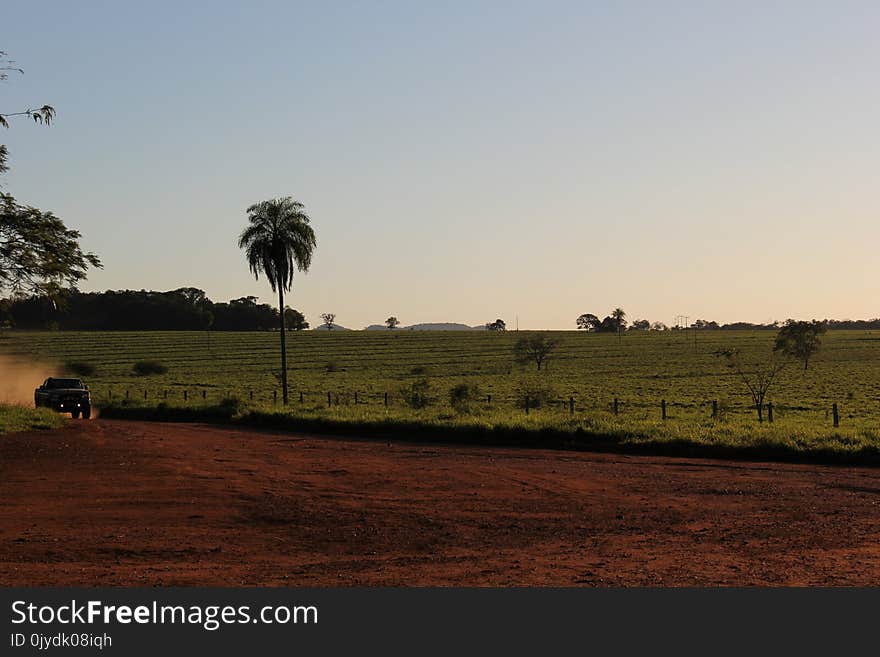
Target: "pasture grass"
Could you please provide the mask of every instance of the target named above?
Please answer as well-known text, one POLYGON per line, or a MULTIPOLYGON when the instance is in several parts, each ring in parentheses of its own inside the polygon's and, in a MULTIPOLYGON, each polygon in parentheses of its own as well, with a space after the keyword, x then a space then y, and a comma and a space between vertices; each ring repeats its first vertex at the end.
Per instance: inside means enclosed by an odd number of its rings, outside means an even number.
POLYGON ((48 409, 43 408, 35 409, 18 405, 0 404, 0 434, 25 431, 57 428, 65 424, 65 417, 48 409))
POLYGON ((873 463, 880 448, 880 331, 830 331, 806 372, 795 362, 783 371, 767 398, 774 403, 775 423, 759 423, 744 385, 714 352, 736 347, 749 359, 759 359, 773 347, 772 331, 720 331, 633 333, 622 336, 553 332, 560 345, 546 369, 516 366, 512 349, 517 333, 372 331, 291 333, 288 338, 290 405, 283 409, 278 378, 278 333, 148 332, 5 332, 0 340, 0 351, 63 367, 64 362, 92 362, 96 375, 88 379, 95 403, 105 415, 147 416, 162 419, 208 419, 342 433, 386 433, 421 438, 617 449, 873 463), (456 410, 450 402, 450 390, 464 383, 477 390, 476 400, 456 410), (546 404, 525 414, 522 391, 546 390, 546 404), (405 400, 415 384, 427 380, 427 406, 415 408, 405 400), (146 360, 163 364, 168 371, 146 376, 133 375, 133 363, 146 360), (839 404, 840 428, 832 427, 831 404, 839 404), (667 400, 667 420, 661 420, 660 399, 667 400), (711 417, 713 399, 719 403, 720 417, 711 417), (574 414, 569 413, 569 398, 574 398, 574 414), (618 398, 618 414, 613 414, 613 399, 618 398), (221 406, 222 399, 238 400, 221 406))

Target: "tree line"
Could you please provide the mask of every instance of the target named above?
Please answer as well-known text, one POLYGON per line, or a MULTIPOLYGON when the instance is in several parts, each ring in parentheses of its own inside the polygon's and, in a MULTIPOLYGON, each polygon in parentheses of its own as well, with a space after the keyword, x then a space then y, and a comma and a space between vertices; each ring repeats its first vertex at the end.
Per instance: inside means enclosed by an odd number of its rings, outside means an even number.
MULTIPOLYGON (((620 333, 628 331, 707 330, 760 330, 777 331, 796 320, 788 319, 783 322, 776 321, 769 323, 734 322, 723 324, 713 321, 698 319, 686 325, 669 326, 662 322, 652 322, 646 319, 636 319, 630 325, 626 318, 626 313, 620 308, 616 308, 611 314, 600 320, 596 315, 589 313, 582 314, 575 319, 576 327, 587 332, 606 333, 620 333)), ((863 320, 840 320, 830 319, 818 320, 827 330, 880 330, 880 318, 863 320)))
MULTIPOLYGON (((258 302, 258 297, 248 296, 220 303, 210 300, 204 291, 190 286, 169 291, 124 290, 86 293, 75 290, 61 290, 52 296, 40 295, 0 299, 0 326, 22 329, 95 330, 184 330, 259 331, 276 329, 280 324, 279 310, 271 305, 258 302)), ((285 325, 288 330, 302 330, 310 328, 302 312, 285 306, 285 325)))

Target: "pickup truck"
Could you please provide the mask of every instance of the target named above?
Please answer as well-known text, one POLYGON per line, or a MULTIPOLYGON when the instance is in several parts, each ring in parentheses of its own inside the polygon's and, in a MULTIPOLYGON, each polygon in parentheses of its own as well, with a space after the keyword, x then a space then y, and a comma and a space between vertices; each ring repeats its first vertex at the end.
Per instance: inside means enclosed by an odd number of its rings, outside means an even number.
POLYGON ((80 379, 68 378, 56 378, 50 377, 39 387, 35 390, 34 399, 36 407, 47 407, 62 412, 70 412, 73 419, 77 419, 81 416, 85 419, 91 418, 91 402, 89 389, 80 379))

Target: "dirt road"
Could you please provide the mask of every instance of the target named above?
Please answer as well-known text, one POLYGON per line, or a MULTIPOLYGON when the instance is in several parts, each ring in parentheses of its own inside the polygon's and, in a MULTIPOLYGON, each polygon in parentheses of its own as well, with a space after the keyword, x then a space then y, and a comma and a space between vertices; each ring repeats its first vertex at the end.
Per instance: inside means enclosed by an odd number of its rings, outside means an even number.
POLYGON ((72 422, 63 430, 0 436, 0 585, 682 585, 880 585, 880 470, 871 469, 693 460, 531 450, 493 449, 329 439, 211 427, 97 420, 72 422))

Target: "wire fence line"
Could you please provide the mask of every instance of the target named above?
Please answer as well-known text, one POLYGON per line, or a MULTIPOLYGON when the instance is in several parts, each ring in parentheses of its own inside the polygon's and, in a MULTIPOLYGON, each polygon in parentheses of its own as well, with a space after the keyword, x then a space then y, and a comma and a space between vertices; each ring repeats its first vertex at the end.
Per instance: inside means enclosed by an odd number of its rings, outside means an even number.
MULTIPOLYGON (((729 413, 759 413, 757 404, 733 403, 725 399, 707 398, 697 401, 679 401, 663 398, 654 399, 615 397, 601 398, 594 395, 557 395, 551 398, 542 398, 506 393, 487 392, 469 399, 471 404, 490 410, 510 410, 527 414, 539 411, 565 413, 572 416, 587 412, 598 413, 605 412, 617 416, 638 415, 645 419, 653 417, 664 420, 676 419, 681 412, 708 418, 719 418, 729 413)), ((283 407, 280 388, 195 386, 137 387, 123 386, 101 386, 92 392, 96 403, 135 402, 154 402, 170 404, 217 404, 234 401, 246 401, 283 407)), ((311 405, 329 408, 344 406, 378 406, 417 409, 451 405, 448 396, 428 395, 418 404, 413 404, 407 388, 383 391, 333 390, 290 390, 288 407, 311 405)), ((760 420, 772 423, 780 416, 807 414, 822 416, 837 428, 844 411, 839 403, 815 404, 780 403, 771 400, 760 406, 760 420)), ((857 417, 856 413, 850 412, 846 417, 857 417)))

